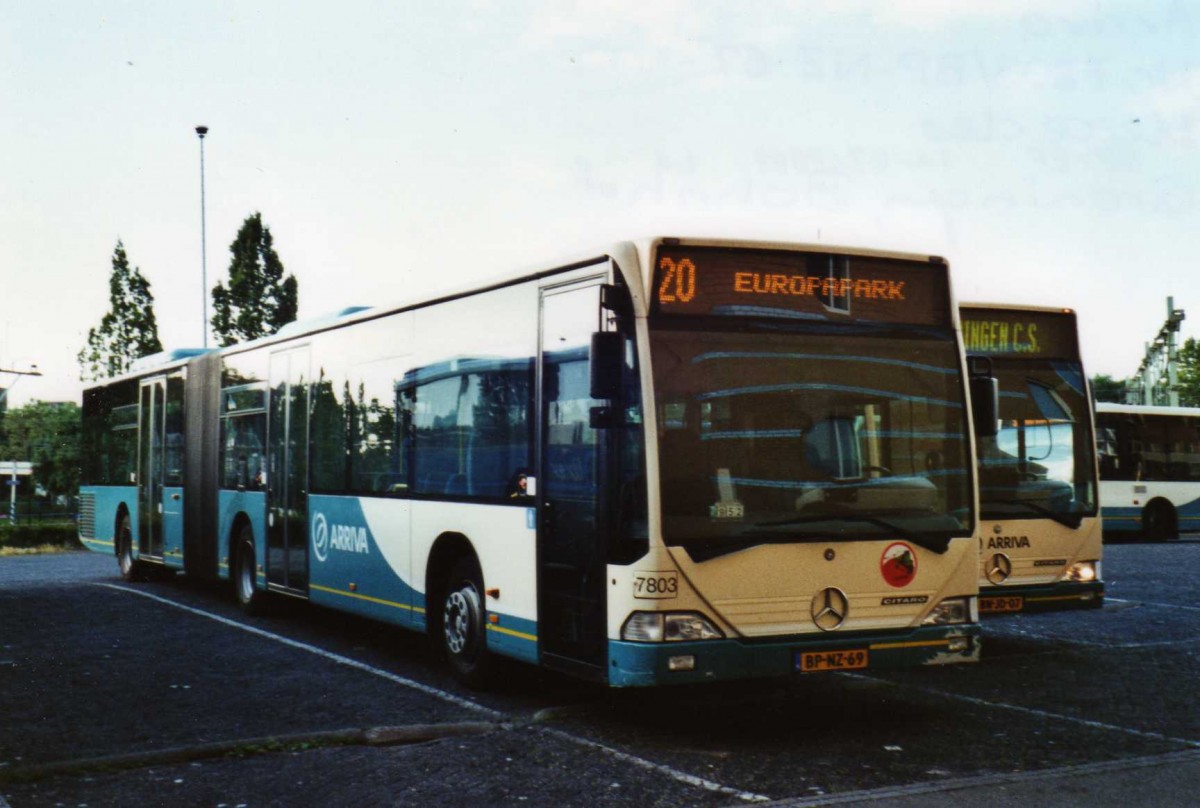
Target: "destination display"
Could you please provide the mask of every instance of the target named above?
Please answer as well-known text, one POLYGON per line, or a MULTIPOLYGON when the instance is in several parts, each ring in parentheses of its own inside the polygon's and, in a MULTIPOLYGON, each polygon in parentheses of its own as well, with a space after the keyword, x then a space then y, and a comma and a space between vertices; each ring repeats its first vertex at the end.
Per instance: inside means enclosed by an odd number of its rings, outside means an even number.
POLYGON ((1074 359, 1078 356, 1075 315, 1072 311, 1038 311, 982 307, 964 305, 959 308, 965 349, 968 354, 979 354, 1004 357, 1074 359))
POLYGON ((915 324, 949 326, 947 267, 940 263, 908 261, 870 256, 776 250, 697 247, 662 245, 656 254, 652 293, 652 312, 663 315, 774 317, 915 324))

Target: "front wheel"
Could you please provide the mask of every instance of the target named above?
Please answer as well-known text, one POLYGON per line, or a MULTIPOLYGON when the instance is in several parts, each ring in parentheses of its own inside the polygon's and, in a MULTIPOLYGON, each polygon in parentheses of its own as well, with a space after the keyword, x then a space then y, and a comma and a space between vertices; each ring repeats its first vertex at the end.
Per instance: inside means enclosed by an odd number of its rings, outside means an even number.
POLYGON ((1145 510, 1142 521, 1144 538, 1149 541, 1166 541, 1178 539, 1177 517, 1173 507, 1166 501, 1161 499, 1150 503, 1145 510))
POLYGON ((463 559, 456 563, 448 580, 441 618, 443 650, 455 676, 469 686, 480 687, 487 683, 493 666, 486 642, 486 613, 483 598, 482 578, 477 563, 470 559, 463 559))

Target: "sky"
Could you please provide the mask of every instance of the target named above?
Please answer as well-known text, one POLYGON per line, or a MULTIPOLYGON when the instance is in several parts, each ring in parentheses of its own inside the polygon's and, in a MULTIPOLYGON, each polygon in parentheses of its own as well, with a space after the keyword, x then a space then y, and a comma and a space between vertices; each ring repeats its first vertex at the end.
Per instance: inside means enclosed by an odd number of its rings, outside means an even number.
POLYGON ((1200 332, 1200 3, 1160 0, 823 0, 688 3, 682 0, 357 2, 57 2, 4 4, 0 19, 0 368, 41 370, 14 385, 8 405, 79 398, 77 353, 107 310, 112 253, 118 240, 151 284, 161 339, 168 348, 199 346, 203 340, 199 124, 211 128, 203 146, 208 287, 227 277, 230 244, 247 216, 260 211, 284 266, 299 280, 301 320, 352 306, 392 302, 628 239, 654 235, 727 236, 902 250, 947 256, 959 300, 1072 307, 1078 311, 1087 372, 1130 377, 1167 316, 1167 296, 1188 313, 1183 338, 1200 332))

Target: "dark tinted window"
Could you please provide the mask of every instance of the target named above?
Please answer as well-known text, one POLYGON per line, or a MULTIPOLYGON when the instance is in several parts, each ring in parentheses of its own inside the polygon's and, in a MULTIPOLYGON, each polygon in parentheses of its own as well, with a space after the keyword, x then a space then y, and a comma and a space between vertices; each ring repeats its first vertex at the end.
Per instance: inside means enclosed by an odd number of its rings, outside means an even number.
POLYGON ((222 487, 228 489, 259 490, 264 488, 266 414, 261 413, 224 417, 221 423, 222 487))
POLYGON ((455 365, 470 372, 433 369, 415 372, 416 384, 407 384, 402 401, 405 421, 412 424, 406 435, 412 456, 413 488, 416 493, 457 497, 504 498, 514 494, 518 475, 532 471, 530 423, 532 364, 531 360, 497 361, 459 360, 455 365))
POLYGON ((86 391, 83 398, 82 424, 83 457, 82 461, 83 483, 94 485, 131 485, 136 468, 137 434, 137 381, 126 382, 86 391))

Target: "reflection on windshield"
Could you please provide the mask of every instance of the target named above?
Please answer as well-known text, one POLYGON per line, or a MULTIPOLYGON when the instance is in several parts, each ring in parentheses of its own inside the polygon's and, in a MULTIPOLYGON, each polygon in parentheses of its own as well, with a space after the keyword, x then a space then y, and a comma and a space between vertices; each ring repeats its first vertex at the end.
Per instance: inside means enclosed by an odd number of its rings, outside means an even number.
POLYGON ((695 545, 760 539, 770 541, 890 535, 932 537, 933 547, 971 527, 970 496, 965 416, 955 342, 921 335, 887 337, 795 332, 743 333, 656 329, 651 336, 660 435, 663 532, 667 543, 695 545))
POLYGON ((997 359, 993 366, 1000 385, 1001 430, 995 438, 979 440, 981 504, 985 519, 1077 517, 1095 512, 1094 455, 1088 425, 1086 391, 1078 363, 1043 362, 997 359))

